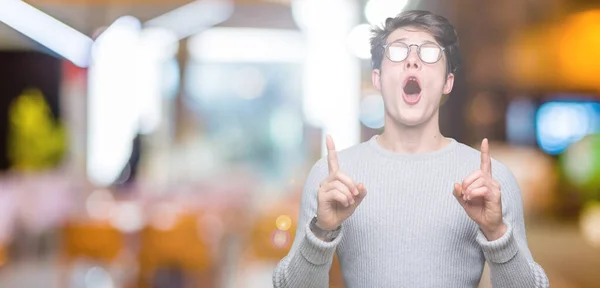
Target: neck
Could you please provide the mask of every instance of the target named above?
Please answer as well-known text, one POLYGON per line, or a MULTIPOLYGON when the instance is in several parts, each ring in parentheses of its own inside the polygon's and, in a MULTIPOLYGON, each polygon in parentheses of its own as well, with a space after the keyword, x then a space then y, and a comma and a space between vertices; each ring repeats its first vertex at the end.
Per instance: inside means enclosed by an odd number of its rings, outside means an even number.
POLYGON ((385 125, 384 132, 376 139, 382 147, 393 152, 408 154, 425 153, 435 151, 441 149, 446 146, 449 142, 441 133, 439 129, 439 113, 435 113, 433 117, 418 125, 408 126, 393 120, 386 113, 385 120, 385 125))

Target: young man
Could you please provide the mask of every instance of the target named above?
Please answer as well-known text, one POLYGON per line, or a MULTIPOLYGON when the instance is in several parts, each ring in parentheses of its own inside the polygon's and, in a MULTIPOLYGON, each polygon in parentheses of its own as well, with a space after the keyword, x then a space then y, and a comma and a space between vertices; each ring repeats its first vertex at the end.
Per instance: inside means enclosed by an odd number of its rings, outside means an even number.
POLYGON ((542 268, 534 262, 526 241, 521 192, 513 175, 506 166, 490 157, 487 138, 482 141, 481 152, 440 134, 438 118, 441 97, 450 93, 453 86, 454 74, 459 64, 458 40, 455 29, 445 18, 423 11, 409 11, 388 19, 381 28, 376 28, 371 43, 373 68, 372 83, 381 92, 385 105, 385 128, 383 133, 337 154, 332 138, 327 136, 328 157, 318 161, 311 170, 304 186, 296 236, 289 254, 278 264, 273 276, 274 287, 327 287, 333 254, 337 251, 345 282, 347 287, 476 287, 480 280, 485 261, 489 263, 493 287, 549 287, 548 280, 542 268))

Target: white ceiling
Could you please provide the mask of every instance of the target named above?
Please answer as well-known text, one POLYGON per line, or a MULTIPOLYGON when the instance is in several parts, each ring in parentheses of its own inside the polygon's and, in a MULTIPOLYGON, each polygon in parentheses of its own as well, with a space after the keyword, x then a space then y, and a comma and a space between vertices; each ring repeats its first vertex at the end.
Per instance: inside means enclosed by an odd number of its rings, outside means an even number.
MULTIPOLYGON (((144 22, 181 6, 183 4, 123 5, 36 5, 37 8, 66 24, 87 35, 92 36, 97 29, 109 25, 119 17, 127 15, 133 16, 144 22)), ((219 26, 256 27, 266 27, 288 29, 296 29, 289 6, 285 5, 264 3, 266 4, 236 4, 234 13, 231 19, 219 26)), ((0 21, 0 50, 29 49, 37 49, 41 46, 0 21)))

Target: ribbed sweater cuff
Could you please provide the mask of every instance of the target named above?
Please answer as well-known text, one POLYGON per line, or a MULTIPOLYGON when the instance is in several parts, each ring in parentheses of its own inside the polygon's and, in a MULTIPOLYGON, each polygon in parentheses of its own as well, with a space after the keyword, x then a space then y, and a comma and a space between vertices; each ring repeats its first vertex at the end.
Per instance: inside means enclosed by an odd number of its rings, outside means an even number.
POLYGON ((332 242, 327 242, 323 241, 315 236, 310 229, 308 223, 305 227, 305 239, 301 242, 299 246, 299 250, 306 260, 315 265, 322 265, 328 263, 328 261, 332 260, 334 254, 337 246, 340 242, 343 236, 343 224, 340 232, 336 238, 332 242))
POLYGON ((519 249, 518 244, 517 244, 513 235, 513 227, 509 223, 505 223, 507 227, 506 231, 502 237, 493 241, 489 241, 480 229, 478 230, 476 239, 483 251, 485 257, 487 261, 500 264, 505 263, 512 259, 517 253, 519 249))

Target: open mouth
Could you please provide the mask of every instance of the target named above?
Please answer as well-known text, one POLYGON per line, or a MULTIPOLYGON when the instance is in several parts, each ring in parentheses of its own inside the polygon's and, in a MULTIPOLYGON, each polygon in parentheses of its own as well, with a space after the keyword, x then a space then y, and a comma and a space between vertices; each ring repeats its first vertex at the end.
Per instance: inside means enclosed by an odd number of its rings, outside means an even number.
POLYGON ((409 104, 415 104, 420 100, 420 96, 421 88, 418 79, 414 76, 409 76, 406 81, 403 89, 404 93, 404 100, 409 104))

